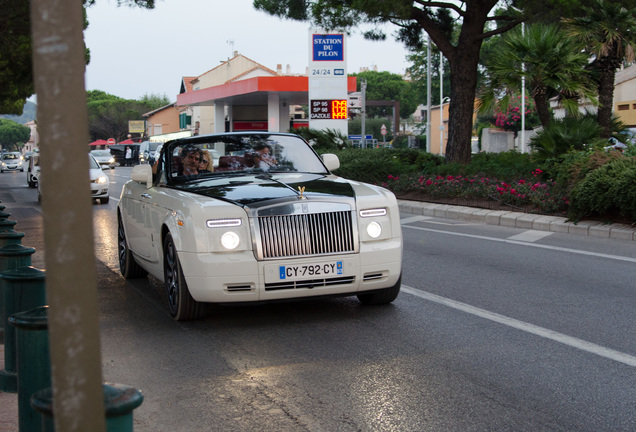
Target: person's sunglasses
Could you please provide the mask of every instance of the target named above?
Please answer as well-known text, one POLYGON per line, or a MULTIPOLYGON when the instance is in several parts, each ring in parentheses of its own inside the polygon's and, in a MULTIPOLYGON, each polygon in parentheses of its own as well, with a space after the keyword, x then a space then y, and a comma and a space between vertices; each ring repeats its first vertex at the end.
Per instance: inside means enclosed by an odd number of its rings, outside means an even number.
POLYGON ((209 160, 203 159, 199 162, 202 163, 206 163, 207 165, 208 161, 209 160))

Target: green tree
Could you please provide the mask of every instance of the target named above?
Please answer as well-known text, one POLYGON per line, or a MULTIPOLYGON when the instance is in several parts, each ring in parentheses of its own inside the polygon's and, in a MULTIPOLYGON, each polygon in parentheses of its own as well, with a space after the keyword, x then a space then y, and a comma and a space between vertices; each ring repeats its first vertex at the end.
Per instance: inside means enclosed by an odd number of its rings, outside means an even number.
POLYGON ((146 94, 140 98, 140 102, 147 104, 150 108, 150 111, 170 104, 171 102, 167 95, 165 93, 161 95, 153 93, 151 94, 146 94))
POLYGON ((580 44, 574 39, 567 36, 555 25, 533 24, 523 31, 517 28, 503 36, 499 42, 498 49, 492 51, 493 55, 486 59, 487 79, 480 96, 480 112, 496 110, 506 112, 512 96, 520 94, 522 77, 526 77, 526 84, 529 89, 529 94, 533 97, 539 119, 545 128, 550 124, 552 116, 548 100, 557 96, 561 105, 572 115, 578 115, 579 99, 594 99, 594 92, 590 85, 590 77, 584 68, 588 62, 587 55, 580 50, 580 44))
MULTIPOLYGON (((409 117, 417 107, 418 103, 418 99, 414 93, 411 83, 407 81, 400 75, 388 72, 365 71, 357 74, 351 74, 357 77, 358 85, 358 90, 360 90, 361 80, 367 81, 366 100, 397 101, 400 103, 400 117, 405 119, 409 117)), ((392 107, 388 106, 377 107, 367 106, 367 113, 370 117, 377 116, 392 116, 392 107)))
MULTIPOLYGON (((418 49, 422 46, 421 35, 425 31, 449 62, 450 93, 449 136, 446 156, 449 161, 465 163, 470 162, 473 107, 476 87, 480 48, 483 40, 490 36, 505 32, 521 22, 521 18, 516 14, 488 16, 498 0, 467 0, 461 3, 403 0, 389 2, 382 0, 352 0, 345 2, 338 0, 317 0, 310 2, 303 0, 254 0, 256 8, 281 17, 312 22, 319 27, 330 29, 347 29, 363 23, 379 24, 390 23, 398 26, 398 39, 411 48, 418 49), (505 25, 490 31, 483 31, 490 20, 507 21, 505 25), (457 36, 452 35, 455 21, 462 21, 457 36)), ((378 39, 385 38, 384 34, 376 29, 365 34, 369 37, 378 39)))
POLYGON ((0 119, 0 144, 3 150, 12 150, 19 151, 30 138, 31 129, 28 127, 20 124, 11 120, 0 119))
MULTIPOLYGON (((423 49, 410 53, 407 58, 411 65, 406 70, 410 77, 421 104, 427 102, 427 86, 428 76, 427 53, 428 49, 426 45, 421 48, 423 49)), ((431 75, 430 79, 431 89, 431 105, 439 105, 440 101, 440 54, 434 45, 431 48, 431 75)), ((448 74, 443 75, 443 86, 446 94, 450 88, 450 78, 448 74)), ((448 71, 449 68, 447 60, 443 57, 443 70, 448 71)))
POLYGON ((146 101, 127 100, 98 90, 87 91, 87 103, 89 123, 89 136, 91 140, 114 138, 118 141, 125 139, 128 134, 128 122, 131 120, 141 120, 144 113, 151 111, 165 105, 169 104, 167 98, 153 96, 151 97, 145 96, 146 101))
MULTIPOLYGON (((23 0, 0 0, 0 30, 0 80, 0 113, 21 115, 26 99, 34 94, 32 66, 32 51, 30 21, 29 1, 23 0)), ((154 8, 155 0, 117 0, 118 5, 138 6, 150 9, 154 8)), ((94 4, 97 0, 82 0, 85 7, 94 4)), ((90 62, 90 51, 86 49, 86 63, 90 62)), ((88 26, 85 10, 84 13, 85 18, 84 29, 88 26)))
POLYGON ((584 43, 589 54, 594 56, 593 69, 599 74, 597 79, 599 107, 597 116, 599 124, 602 128, 604 138, 609 138, 612 132, 611 127, 611 122, 613 107, 614 83, 616 70, 620 67, 623 61, 634 62, 634 49, 636 45, 636 10, 633 6, 629 9, 622 6, 620 2, 600 0, 595 0, 590 7, 583 7, 585 15, 565 20, 568 33, 584 43))

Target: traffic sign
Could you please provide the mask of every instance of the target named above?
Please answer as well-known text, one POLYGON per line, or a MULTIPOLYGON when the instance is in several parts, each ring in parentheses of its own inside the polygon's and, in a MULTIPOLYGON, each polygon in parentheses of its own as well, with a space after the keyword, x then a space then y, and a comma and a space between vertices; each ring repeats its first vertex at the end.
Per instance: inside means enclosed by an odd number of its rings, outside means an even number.
POLYGON ((386 135, 387 133, 387 129, 385 125, 383 124, 382 123, 381 129, 381 133, 382 135, 386 135))
POLYGON ((116 140, 114 138, 110 138, 107 140, 107 144, 110 145, 114 145, 116 144, 116 140))

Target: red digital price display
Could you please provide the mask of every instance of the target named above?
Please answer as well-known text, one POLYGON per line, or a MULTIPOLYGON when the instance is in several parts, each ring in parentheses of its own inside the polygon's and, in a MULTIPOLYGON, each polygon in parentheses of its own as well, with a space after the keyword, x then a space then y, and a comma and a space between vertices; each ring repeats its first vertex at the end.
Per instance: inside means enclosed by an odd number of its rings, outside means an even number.
POLYGON ((332 119, 347 119, 348 117, 347 104, 347 100, 334 100, 331 102, 332 114, 332 119))
POLYGON ((310 104, 310 119, 348 119, 347 100, 312 100, 310 104))

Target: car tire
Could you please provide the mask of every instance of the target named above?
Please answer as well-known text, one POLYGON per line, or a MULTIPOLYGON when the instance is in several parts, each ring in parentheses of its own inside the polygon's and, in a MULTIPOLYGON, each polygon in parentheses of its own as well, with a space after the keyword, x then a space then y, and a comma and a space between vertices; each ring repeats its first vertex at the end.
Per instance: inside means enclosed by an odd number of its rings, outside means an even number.
POLYGON ((127 241, 123 224, 120 217, 118 217, 118 256, 121 275, 126 279, 130 279, 143 277, 147 275, 147 272, 137 264, 127 244, 127 241))
POLYGON ((30 188, 34 188, 36 186, 31 177, 29 176, 27 179, 28 187, 30 188))
POLYGON ((178 257, 175 245, 172 236, 168 233, 164 241, 164 279, 169 309, 171 315, 175 321, 183 321, 192 320, 200 318, 204 310, 204 304, 198 302, 193 299, 188 289, 178 257))
POLYGON ((109 197, 105 197, 107 198, 101 198, 99 199, 101 204, 108 204, 109 202, 109 197))
POLYGON ((401 274, 395 285, 391 287, 377 290, 367 293, 357 295, 360 302, 364 305, 379 305, 388 304, 394 301, 397 297, 400 291, 401 287, 401 274))

